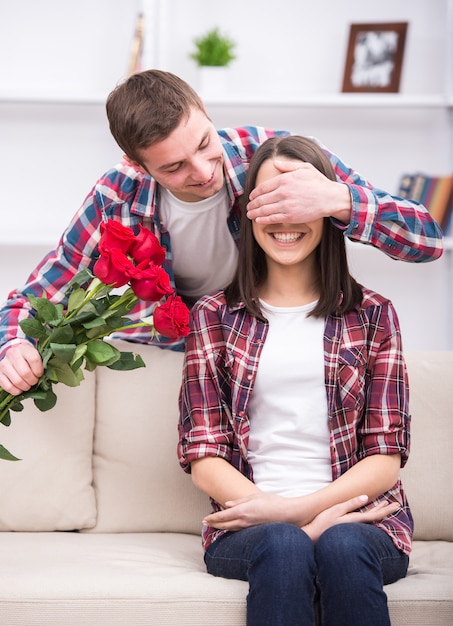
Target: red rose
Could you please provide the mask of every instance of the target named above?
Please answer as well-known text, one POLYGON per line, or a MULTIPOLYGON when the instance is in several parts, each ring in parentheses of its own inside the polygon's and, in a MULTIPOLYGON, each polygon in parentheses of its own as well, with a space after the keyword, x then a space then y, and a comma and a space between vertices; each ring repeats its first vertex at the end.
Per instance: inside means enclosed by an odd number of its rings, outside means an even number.
POLYGON ((118 288, 129 282, 130 273, 133 268, 133 264, 126 254, 124 254, 119 248, 108 249, 101 245, 99 245, 100 256, 93 268, 94 275, 105 284, 111 284, 118 288))
POLYGON ((168 298, 166 302, 155 308, 153 315, 154 326, 158 333, 171 339, 175 339, 186 336, 189 332, 189 311, 187 307, 182 301, 180 296, 173 295, 168 298))
POLYGON ((173 292, 169 277, 164 269, 151 262, 145 267, 141 268, 140 265, 132 268, 130 272, 130 285, 136 296, 140 299, 150 301, 158 301, 164 296, 173 292))
POLYGON ((161 266, 164 262, 166 250, 159 243, 158 239, 150 230, 143 228, 141 224, 139 226, 140 231, 138 235, 134 237, 134 240, 129 250, 129 254, 133 259, 137 265, 143 261, 152 261, 157 265, 161 266))
POLYGON ((109 219, 106 223, 102 222, 100 228, 101 236, 100 245, 109 249, 116 248, 120 250, 126 255, 134 241, 135 236, 131 228, 126 227, 119 222, 109 219))

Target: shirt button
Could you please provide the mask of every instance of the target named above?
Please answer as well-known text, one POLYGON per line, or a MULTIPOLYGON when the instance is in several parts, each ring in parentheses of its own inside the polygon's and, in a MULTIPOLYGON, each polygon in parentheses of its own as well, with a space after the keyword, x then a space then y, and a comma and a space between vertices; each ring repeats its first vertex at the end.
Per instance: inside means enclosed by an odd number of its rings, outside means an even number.
POLYGON ((253 376, 254 375, 251 374, 247 375, 247 380, 250 380, 248 381, 252 380, 253 376))

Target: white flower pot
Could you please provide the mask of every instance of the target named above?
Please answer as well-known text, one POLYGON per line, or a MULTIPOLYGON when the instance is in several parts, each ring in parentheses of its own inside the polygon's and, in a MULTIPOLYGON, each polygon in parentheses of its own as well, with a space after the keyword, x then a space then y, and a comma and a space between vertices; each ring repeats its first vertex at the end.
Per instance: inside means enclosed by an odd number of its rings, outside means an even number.
POLYGON ((202 98, 217 99, 225 96, 228 90, 228 78, 229 70, 227 67, 215 66, 199 66, 199 93, 202 98))

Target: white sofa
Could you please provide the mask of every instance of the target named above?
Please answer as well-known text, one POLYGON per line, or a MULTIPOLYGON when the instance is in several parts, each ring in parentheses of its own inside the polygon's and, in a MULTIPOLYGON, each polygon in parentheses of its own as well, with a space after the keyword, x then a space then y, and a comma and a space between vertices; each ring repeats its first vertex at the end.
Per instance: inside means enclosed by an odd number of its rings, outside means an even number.
MULTIPOLYGON (((107 626, 209 626, 244 626, 247 583, 211 577, 205 571, 200 540, 201 518, 209 509, 208 500, 192 486, 190 478, 179 468, 176 453, 178 407, 177 402, 181 373, 182 354, 145 346, 120 343, 120 348, 141 353, 148 367, 123 373, 100 368, 75 390, 57 385, 58 404, 53 411, 40 414, 28 400, 23 413, 14 414, 11 428, 0 428, 0 442, 23 460, 19 462, 0 461, 0 626, 67 626, 78 625, 107 626)), ((412 391, 412 454, 403 477, 416 522, 414 549, 407 578, 386 587, 393 626, 445 626, 453 624, 453 352, 407 354, 412 391)))

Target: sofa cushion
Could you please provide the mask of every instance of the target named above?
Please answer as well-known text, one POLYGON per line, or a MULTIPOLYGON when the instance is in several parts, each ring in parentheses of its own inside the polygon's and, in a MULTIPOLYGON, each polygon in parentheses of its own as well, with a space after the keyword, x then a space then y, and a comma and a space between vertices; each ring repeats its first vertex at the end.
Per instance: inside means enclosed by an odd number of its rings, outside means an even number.
POLYGON ((407 465, 402 471, 402 479, 415 520, 414 538, 426 540, 453 540, 453 438, 450 434, 453 415, 453 385, 451 379, 453 368, 453 352, 411 352, 406 355, 410 389, 410 410, 412 415, 411 432, 412 436, 410 456, 407 465))
POLYGON ((155 531, 201 533, 201 519, 210 509, 208 498, 194 487, 190 477, 183 472, 178 463, 176 450, 178 437, 177 428, 179 411, 178 400, 182 374, 183 353, 115 340, 115 344, 119 349, 141 354, 147 367, 129 372, 119 372, 103 368, 97 369, 97 416, 95 429, 93 467, 98 516, 94 532, 138 532, 155 531))
POLYGON ((95 376, 87 373, 81 387, 69 388, 62 384, 54 386, 58 399, 55 409, 43 413, 36 409, 32 400, 28 399, 24 402, 24 410, 19 413, 13 413, 10 428, 1 427, 1 443, 22 460, 13 462, 1 460, 0 503, 0 530, 31 531, 71 530, 91 527, 95 524, 96 510, 92 470, 92 448, 94 419, 95 376))
MULTIPOLYGON (((2 556, 0 595, 1 624, 36 626, 78 626, 83 623, 99 626, 175 626, 181 624, 188 626, 245 626, 245 603, 248 587, 246 582, 215 577, 206 573, 199 537, 174 533, 95 534, 75 533, 14 533, 9 536, 0 534, 0 552, 2 556)), ((453 623, 453 601, 451 591, 453 568, 445 565, 453 562, 453 544, 444 542, 416 542, 407 578, 385 587, 388 596, 392 626, 444 626, 453 623)))

